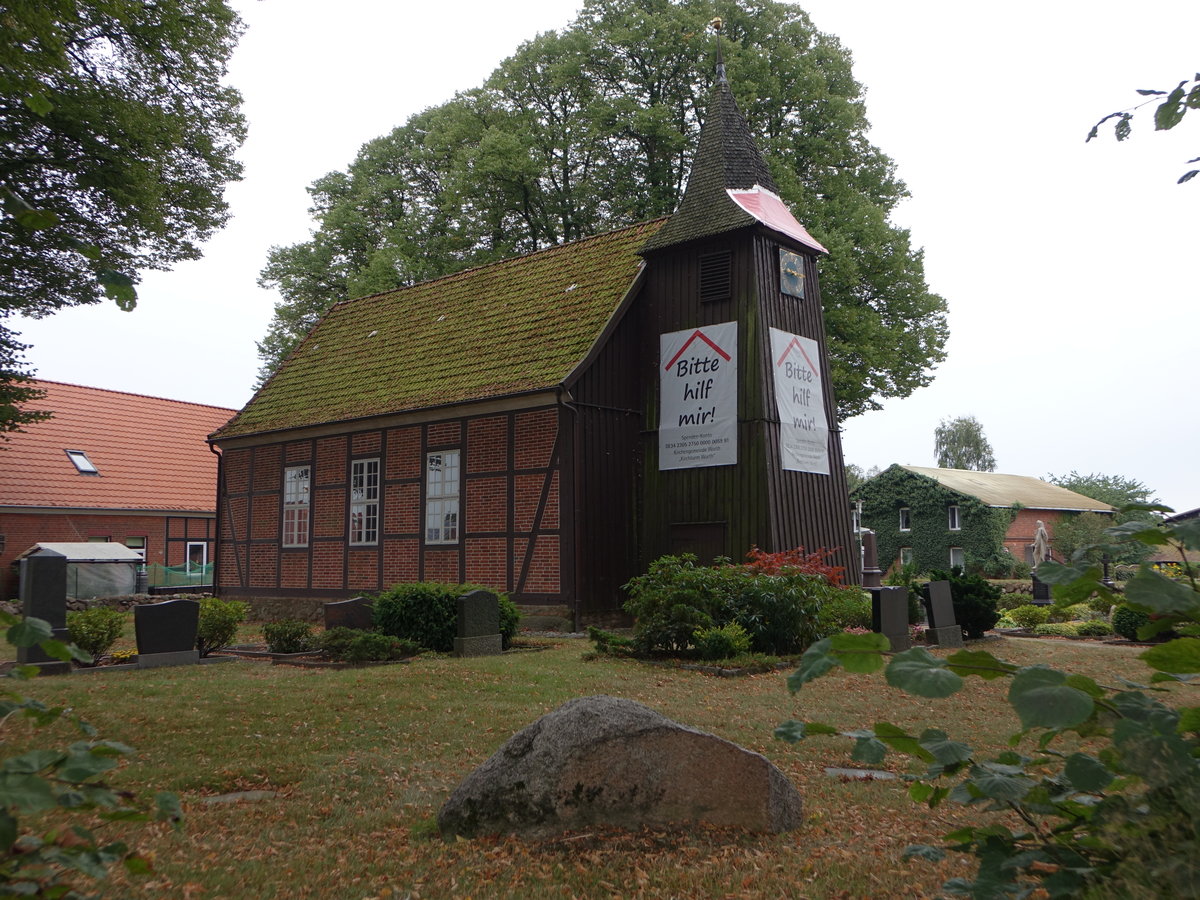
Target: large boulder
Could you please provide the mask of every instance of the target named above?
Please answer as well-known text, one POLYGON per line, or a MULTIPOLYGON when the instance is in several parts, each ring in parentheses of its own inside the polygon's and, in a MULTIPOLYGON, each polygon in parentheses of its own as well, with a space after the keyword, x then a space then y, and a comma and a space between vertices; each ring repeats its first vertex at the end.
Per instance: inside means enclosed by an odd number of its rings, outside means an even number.
POLYGON ((515 734, 496 753, 462 782, 439 812, 438 823, 444 837, 512 833, 538 838, 599 823, 629 828, 705 823, 763 832, 780 832, 798 827, 802 819, 802 798, 786 776, 764 757, 713 735, 676 723, 638 702, 603 695, 570 701, 515 734))

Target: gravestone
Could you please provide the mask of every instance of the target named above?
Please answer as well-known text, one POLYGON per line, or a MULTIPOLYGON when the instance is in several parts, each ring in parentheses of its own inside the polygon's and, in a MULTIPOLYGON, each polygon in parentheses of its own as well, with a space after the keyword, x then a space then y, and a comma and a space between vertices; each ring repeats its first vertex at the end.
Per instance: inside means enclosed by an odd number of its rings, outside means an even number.
MULTIPOLYGON (((21 559, 19 563, 19 596, 23 616, 41 618, 50 624, 55 639, 69 643, 69 635, 66 627, 67 557, 55 554, 51 555, 32 555, 21 559)), ((59 674, 69 672, 71 667, 69 662, 53 659, 38 646, 17 648, 17 659, 20 664, 34 664, 40 666, 40 674, 59 674)))
POLYGON ((910 649, 911 645, 908 617, 908 591, 906 587, 893 586, 889 587, 867 587, 872 597, 872 630, 888 638, 891 650, 897 652, 910 649))
POLYGON ((595 695, 570 701, 519 731, 456 788, 438 813, 438 827, 446 839, 510 833, 532 838, 548 837, 564 831, 602 824, 635 830, 644 827, 688 827, 699 823, 773 833, 795 829, 802 824, 802 797, 786 775, 761 755, 710 734, 682 725, 633 700, 595 695))
POLYGON ((874 531, 864 528, 860 533, 862 542, 862 573, 863 577, 862 581, 863 587, 868 589, 881 587, 882 583, 882 571, 879 567, 876 535, 874 531))
POLYGON ((1037 605, 1050 605, 1053 601, 1051 585, 1040 580, 1035 571, 1032 575, 1032 589, 1033 603, 1037 605))
POLYGON ((342 601, 325 603, 323 607, 324 615, 324 626, 326 630, 338 627, 343 627, 360 630, 370 630, 374 627, 373 612, 373 601, 362 596, 342 601))
POLYGON ((457 597, 457 636, 454 641, 454 655, 460 657, 500 654, 504 648, 499 623, 499 605, 497 595, 487 590, 475 590, 457 597))
POLYGON ((199 662, 199 652, 196 647, 200 604, 196 601, 183 599, 153 604, 138 605, 134 609, 135 631, 138 653, 138 666, 142 668, 194 664, 199 662))
POLYGON ((951 588, 949 582, 942 580, 928 583, 928 599, 924 601, 929 625, 926 635, 926 642, 944 647, 964 647, 962 629, 956 622, 953 607, 951 588))

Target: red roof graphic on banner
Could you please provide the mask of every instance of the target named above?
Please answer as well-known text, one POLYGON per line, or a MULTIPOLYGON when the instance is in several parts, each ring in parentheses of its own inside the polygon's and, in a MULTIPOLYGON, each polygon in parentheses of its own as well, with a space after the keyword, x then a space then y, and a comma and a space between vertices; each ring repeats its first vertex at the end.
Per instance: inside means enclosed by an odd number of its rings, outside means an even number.
POLYGON ((820 370, 812 361, 807 354, 797 337, 793 336, 776 363, 776 367, 782 366, 787 357, 793 349, 797 350, 814 373, 818 373, 820 370))
POLYGON ((828 252, 794 217, 778 195, 756 184, 751 190, 740 190, 728 189, 729 196, 737 205, 764 225, 790 237, 822 253, 828 252))
POLYGON ((696 329, 688 338, 680 349, 670 361, 664 366, 664 370, 670 369, 687 350, 690 345, 698 338, 707 344, 719 355, 727 361, 732 357, 720 347, 700 329, 696 329))

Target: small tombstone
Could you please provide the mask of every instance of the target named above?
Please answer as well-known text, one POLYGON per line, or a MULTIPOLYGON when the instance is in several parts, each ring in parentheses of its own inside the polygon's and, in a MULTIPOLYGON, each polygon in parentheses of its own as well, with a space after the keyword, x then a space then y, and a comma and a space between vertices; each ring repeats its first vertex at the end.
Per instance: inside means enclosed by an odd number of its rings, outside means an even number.
POLYGON ((956 622, 953 606, 951 589, 948 581, 935 581, 928 584, 928 598, 925 603, 929 626, 926 637, 929 643, 945 647, 964 647, 961 628, 956 622))
POLYGON ((373 601, 365 597, 360 596, 348 600, 323 604, 324 616, 324 626, 326 630, 338 627, 343 627, 360 630, 370 630, 374 627, 373 612, 373 601))
POLYGON ((1035 572, 1032 576, 1033 600, 1034 604, 1043 605, 1051 604, 1053 601, 1051 589, 1051 585, 1040 580, 1035 572))
POLYGON ((863 586, 868 589, 881 587, 882 583, 882 571, 879 567, 876 535, 874 531, 868 529, 864 529, 860 532, 862 541, 863 555, 862 571, 863 577, 863 586))
POLYGON ((534 839, 599 824, 634 829, 644 827, 686 827, 700 823, 774 833, 795 829, 802 824, 802 797, 786 775, 761 755, 720 738, 676 722, 633 700, 595 695, 569 701, 516 733, 456 788, 438 813, 438 827, 446 839, 510 833, 534 839))
MULTIPOLYGON (((67 558, 59 554, 27 556, 19 561, 19 594, 23 616, 41 618, 50 624, 55 639, 68 642, 69 636, 66 626, 67 558)), ((17 659, 20 664, 37 664, 41 674, 55 674, 69 672, 71 663, 52 658, 38 646, 18 648, 17 659)))
POLYGON ((908 588, 893 586, 891 587, 873 587, 867 588, 872 597, 872 630, 887 637, 892 651, 903 651, 911 648, 908 618, 908 588))
POLYGON ((499 624, 499 605, 497 595, 487 590, 475 590, 457 597, 457 636, 454 642, 454 655, 460 657, 500 654, 504 648, 499 624))
POLYGON ((138 664, 140 668, 193 664, 199 662, 199 652, 196 648, 200 604, 196 601, 183 599, 153 604, 138 605, 134 608, 135 630, 138 653, 138 664))

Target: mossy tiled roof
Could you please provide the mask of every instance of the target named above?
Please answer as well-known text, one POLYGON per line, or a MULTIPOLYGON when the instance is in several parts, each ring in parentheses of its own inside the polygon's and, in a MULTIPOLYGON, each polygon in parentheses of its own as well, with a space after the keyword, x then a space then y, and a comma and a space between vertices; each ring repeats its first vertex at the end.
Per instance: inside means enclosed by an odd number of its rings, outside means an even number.
POLYGON ((663 225, 661 219, 396 290, 338 303, 238 415, 212 436, 218 439, 341 421, 554 388, 582 361, 633 282, 641 263, 637 250, 663 225))

